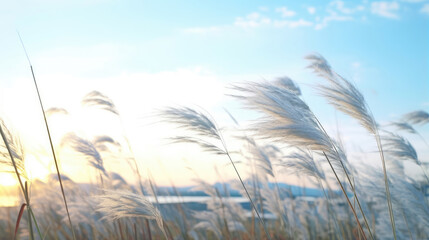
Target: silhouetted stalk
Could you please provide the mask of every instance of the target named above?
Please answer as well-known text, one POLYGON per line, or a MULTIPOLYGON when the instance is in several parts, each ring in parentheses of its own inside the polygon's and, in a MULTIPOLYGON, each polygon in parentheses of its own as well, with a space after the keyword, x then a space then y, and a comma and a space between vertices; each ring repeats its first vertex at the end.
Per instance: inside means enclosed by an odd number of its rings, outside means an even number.
POLYGON ((58 161, 57 161, 55 152, 47 120, 44 108, 42 102, 40 94, 36 80, 32 65, 29 58, 23 42, 20 35, 18 33, 21 43, 27 58, 30 67, 38 98, 43 116, 48 136, 51 149, 53 156, 56 169, 58 178, 60 185, 63 198, 71 230, 73 237, 74 240, 76 240, 76 238, 69 212, 66 198, 63 185, 61 176, 58 165, 58 161))
POLYGON ((403 216, 408 232, 410 235, 410 239, 412 240, 414 239, 412 233, 412 232, 409 226, 405 213, 403 209, 404 208, 401 208, 401 212, 403 216))
POLYGON ((350 207, 352 211, 358 225, 359 229, 363 234, 364 239, 366 239, 366 236, 364 231, 360 223, 357 215, 354 208, 353 207, 347 194, 342 183, 341 182, 331 162, 325 152, 323 150, 323 153, 329 164, 336 178, 337 182, 338 182, 343 193, 347 200, 348 204, 350 207))
MULTIPOLYGON (((31 218, 31 211, 30 213, 29 208, 27 208, 28 225, 30 235, 30 239, 34 239, 33 226, 31 218)), ((24 187, 27 198, 29 195, 28 194, 28 188, 27 181, 26 181, 24 187)), ((28 198, 28 204, 30 203, 30 199, 28 198)))
MULTIPOLYGON (((329 142, 330 141, 333 148, 338 157, 339 161, 348 181, 353 192, 360 211, 364 219, 364 222, 369 232, 371 239, 374 240, 372 233, 365 215, 360 203, 359 199, 355 190, 354 184, 352 184, 352 182, 349 176, 338 151, 337 148, 333 142, 331 138, 329 138, 329 142)), ((316 116, 315 118, 318 124, 321 128, 323 132, 327 135, 327 133, 323 126, 320 122, 316 116)))
POLYGON ((136 160, 135 155, 132 149, 131 145, 127 136, 123 122, 121 117, 118 113, 117 117, 118 116, 122 130, 124 139, 125 139, 129 151, 133 160, 135 170, 134 168, 134 170, 138 177, 139 185, 141 193, 144 194, 144 187, 143 187, 141 174, 136 160))
POLYGON ((267 237, 267 238, 271 240, 271 238, 266 228, 264 220, 261 218, 254 203, 249 194, 247 188, 246 188, 242 179, 227 149, 221 136, 221 141, 223 146, 225 150, 225 152, 229 159, 240 181, 252 206, 252 207, 256 213, 258 218, 260 222, 263 227, 265 233, 267 237))
POLYGON ((396 230, 394 218, 393 209, 391 201, 391 197, 390 193, 388 180, 386 167, 385 162, 384 155, 381 143, 380 137, 378 131, 378 129, 376 129, 376 133, 375 135, 377 144, 379 151, 380 157, 382 161, 382 163, 384 178, 386 192, 388 205, 390 218, 391 222, 392 229, 394 237, 395 240, 397 239, 396 234, 396 230))
POLYGON ((145 219, 146 227, 148 231, 148 234, 149 240, 152 240, 152 236, 150 227, 149 222, 147 219, 145 219))
MULTIPOLYGON (((327 207, 328 213, 333 219, 335 227, 337 230, 335 231, 337 235, 338 239, 341 239, 340 233, 337 231, 341 231, 341 230, 338 224, 338 219, 337 219, 333 210, 332 208, 331 210, 331 206, 330 204, 328 195, 327 195, 324 187, 320 178, 320 177, 316 176, 317 180, 327 201, 327 207)), ((329 225, 331 226, 331 221, 329 221, 329 225)))

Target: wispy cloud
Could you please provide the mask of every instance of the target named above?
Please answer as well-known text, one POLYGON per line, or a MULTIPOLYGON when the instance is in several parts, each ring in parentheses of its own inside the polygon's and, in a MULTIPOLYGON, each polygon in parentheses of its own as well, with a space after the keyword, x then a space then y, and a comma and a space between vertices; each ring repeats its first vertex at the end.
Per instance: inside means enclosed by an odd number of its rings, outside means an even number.
POLYGON ((303 19, 299 19, 299 20, 292 21, 282 20, 276 20, 273 22, 273 26, 276 27, 280 27, 278 28, 285 27, 294 28, 298 27, 311 26, 315 23, 308 21, 307 21, 303 19))
POLYGON ((276 9, 276 12, 280 12, 283 18, 284 17, 291 17, 296 15, 296 12, 293 11, 288 9, 287 7, 280 7, 276 9))
POLYGON ((316 13, 316 8, 312 6, 311 6, 307 8, 308 13, 312 15, 316 13))
POLYGON ((419 3, 427 1, 428 0, 401 0, 402 2, 415 3, 419 3))
POLYGON ((311 26, 316 30, 320 30, 325 28, 333 22, 356 21, 368 21, 368 13, 390 19, 400 19, 399 15, 401 6, 397 1, 405 2, 402 4, 416 4, 420 5, 420 13, 429 15, 429 4, 423 2, 429 0, 408 0, 386 1, 377 1, 373 2, 365 0, 357 4, 350 1, 332 0, 326 4, 325 9, 313 6, 304 7, 302 12, 295 11, 286 6, 280 6, 276 8, 269 9, 267 6, 259 7, 257 11, 251 13, 245 16, 237 16, 233 23, 222 26, 198 27, 185 29, 186 33, 202 34, 220 32, 227 29, 238 28, 259 28, 263 27, 286 28, 308 27, 311 26))
POLYGON ((258 27, 262 25, 268 25, 271 23, 271 19, 266 17, 261 16, 259 13, 255 12, 246 16, 245 18, 241 17, 237 17, 234 23, 235 27, 236 26, 247 28, 251 28, 258 27))
POLYGON ((184 29, 185 34, 186 33, 203 34, 211 33, 220 32, 223 30, 223 27, 217 26, 212 26, 208 27, 198 27, 188 28, 184 29))
POLYGON ((362 11, 366 8, 362 5, 360 5, 353 7, 346 7, 344 2, 339 0, 335 0, 337 1, 333 1, 328 5, 335 7, 338 12, 345 14, 352 14, 358 11, 362 11))
POLYGON ((331 13, 331 15, 324 17, 321 22, 320 22, 315 25, 315 29, 318 30, 320 30, 326 27, 330 22, 337 21, 349 21, 353 20, 353 17, 349 16, 342 16, 335 13, 331 13))
POLYGON ((371 11, 373 14, 388 18, 394 19, 398 19, 399 17, 397 13, 400 7, 398 3, 396 2, 375 2, 371 3, 371 11))
POLYGON ((424 4, 424 5, 420 10, 420 12, 425 14, 428 15, 429 15, 429 4, 427 3, 428 4, 424 4))

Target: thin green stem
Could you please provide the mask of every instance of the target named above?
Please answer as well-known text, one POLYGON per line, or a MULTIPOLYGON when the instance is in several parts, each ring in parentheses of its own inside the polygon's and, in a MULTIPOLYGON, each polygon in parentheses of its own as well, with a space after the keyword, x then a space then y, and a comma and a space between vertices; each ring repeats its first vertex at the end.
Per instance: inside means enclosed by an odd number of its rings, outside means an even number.
POLYGON ((21 43, 26 55, 31 71, 37 94, 41 109, 44 120, 45 125, 47 132, 48 137, 54 161, 61 190, 69 222, 71 230, 73 237, 74 240, 76 240, 76 238, 72 222, 70 216, 67 202, 64 189, 60 172, 58 165, 58 163, 55 152, 50 132, 45 112, 40 94, 35 76, 32 65, 29 59, 28 55, 21 37, 18 32, 21 43))

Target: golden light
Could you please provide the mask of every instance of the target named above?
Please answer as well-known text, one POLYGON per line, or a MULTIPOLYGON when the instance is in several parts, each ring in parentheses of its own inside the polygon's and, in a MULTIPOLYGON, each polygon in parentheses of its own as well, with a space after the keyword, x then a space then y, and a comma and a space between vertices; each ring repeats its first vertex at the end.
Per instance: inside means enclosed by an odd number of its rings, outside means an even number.
POLYGON ((0 185, 5 186, 13 186, 18 184, 18 181, 16 175, 11 173, 0 173, 0 185))
POLYGON ((45 157, 37 157, 31 154, 26 156, 25 161, 25 169, 28 176, 30 180, 38 179, 42 181, 45 181, 49 174, 50 173, 49 168, 49 159, 45 157))

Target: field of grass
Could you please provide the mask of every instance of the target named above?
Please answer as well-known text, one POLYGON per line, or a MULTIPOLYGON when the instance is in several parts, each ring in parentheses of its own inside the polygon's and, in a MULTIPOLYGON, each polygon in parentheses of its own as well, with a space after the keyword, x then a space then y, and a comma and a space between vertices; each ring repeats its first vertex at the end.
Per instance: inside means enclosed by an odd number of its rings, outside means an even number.
MULTIPOLYGON (((376 144, 380 169, 347 157, 342 139, 329 135, 320 121, 303 99, 298 84, 286 77, 270 81, 236 83, 230 86, 232 93, 230 97, 240 102, 251 111, 257 111, 260 117, 244 127, 234 119, 234 113, 229 113, 235 126, 218 126, 216 118, 203 110, 186 107, 166 107, 157 113, 155 117, 180 129, 181 135, 170 136, 168 140, 173 143, 197 145, 203 151, 226 159, 236 176, 234 180, 226 182, 220 179, 216 186, 205 181, 203 174, 196 173, 194 192, 199 191, 206 196, 190 205, 185 195, 189 192, 172 185, 164 192, 151 177, 143 175, 128 138, 122 146, 111 135, 81 137, 77 132, 66 133, 59 144, 51 143, 50 153, 56 169, 47 182, 35 181, 31 182, 27 176, 25 161, 26 148, 20 142, 19 136, 12 131, 13 123, 1 121, 0 169, 14 175, 19 181, 19 185, 1 191, 2 195, 19 194, 20 205, 0 207, 0 239, 374 239, 429 239, 429 220, 427 159, 420 159, 418 153, 429 149, 424 136, 419 134, 418 129, 429 122, 429 114, 423 110, 408 113, 388 124, 379 125, 364 98, 355 85, 334 71, 321 55, 311 55, 307 57, 310 69, 321 78, 317 90, 337 110, 355 119, 376 144), (97 182, 85 185, 77 183, 60 172, 62 162, 55 156, 64 149, 76 152, 89 166, 97 171, 97 182), (319 196, 309 198, 299 196, 278 179, 285 174, 308 180, 320 192, 319 196), (138 181, 136 185, 127 183, 121 174, 105 167, 106 156, 124 159, 138 181), (405 136, 418 136, 427 149, 415 149, 405 136), (239 151, 230 146, 226 140, 227 134, 246 147, 239 151), (415 165, 417 174, 408 177, 404 170, 404 162, 415 165), (236 165, 246 166, 251 174, 240 172, 236 165)), ((97 91, 85 95, 82 105, 100 109, 120 118, 119 112, 110 98, 97 91)), ((50 115, 67 114, 67 109, 57 108, 43 109, 43 96, 39 96, 48 133, 50 115)))

